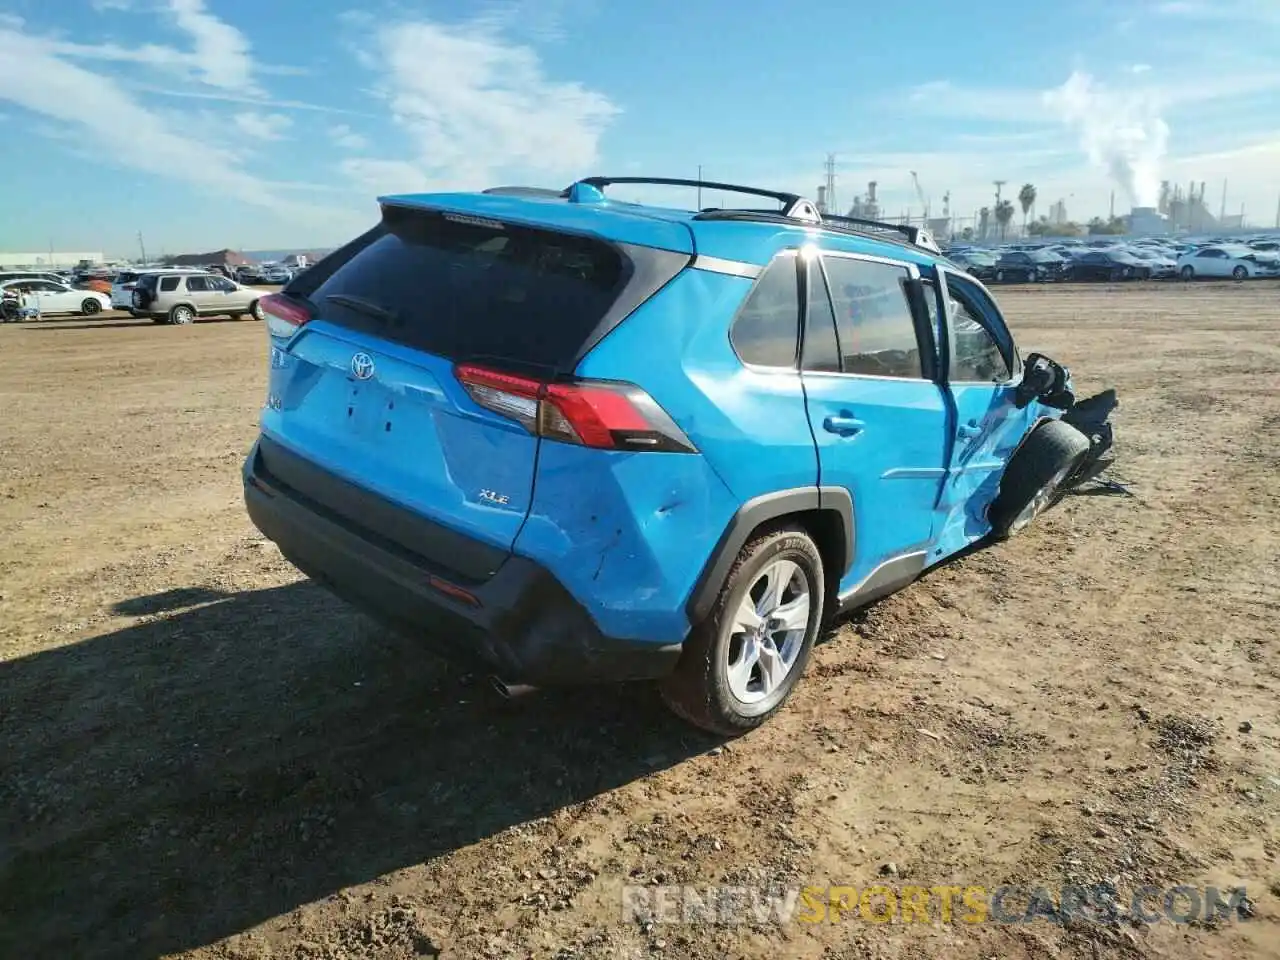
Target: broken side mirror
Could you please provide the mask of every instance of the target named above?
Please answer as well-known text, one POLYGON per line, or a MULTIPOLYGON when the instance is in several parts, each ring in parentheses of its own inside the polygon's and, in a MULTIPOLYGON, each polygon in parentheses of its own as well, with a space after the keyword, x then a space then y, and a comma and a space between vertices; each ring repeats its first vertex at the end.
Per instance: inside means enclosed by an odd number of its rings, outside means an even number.
POLYGON ((1068 410, 1075 401, 1071 390, 1068 370, 1044 355, 1033 353, 1027 359, 1024 365, 1022 381, 1016 389, 1015 402, 1018 408, 1023 408, 1036 398, 1046 405, 1068 410))

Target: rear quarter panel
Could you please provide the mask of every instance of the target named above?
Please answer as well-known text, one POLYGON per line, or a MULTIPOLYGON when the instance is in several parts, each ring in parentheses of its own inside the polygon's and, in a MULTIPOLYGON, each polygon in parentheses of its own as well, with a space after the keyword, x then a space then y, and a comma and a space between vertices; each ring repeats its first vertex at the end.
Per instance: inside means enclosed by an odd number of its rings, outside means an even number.
POLYGON ((645 389, 683 429, 700 452, 695 454, 633 453, 592 450, 544 440, 541 445, 532 508, 514 549, 545 564, 591 613, 606 636, 667 642, 682 639, 690 627, 684 606, 713 549, 741 502, 761 493, 816 484, 817 464, 798 375, 745 371, 729 344, 728 325, 752 281, 689 268, 643 305, 590 352, 575 371, 580 377, 633 382, 645 389))

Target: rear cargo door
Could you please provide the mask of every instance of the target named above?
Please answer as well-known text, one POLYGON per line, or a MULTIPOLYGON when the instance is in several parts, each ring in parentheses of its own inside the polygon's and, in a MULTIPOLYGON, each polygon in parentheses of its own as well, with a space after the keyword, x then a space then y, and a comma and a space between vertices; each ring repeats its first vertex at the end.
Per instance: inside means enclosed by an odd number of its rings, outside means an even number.
MULTIPOLYGON (((477 405, 454 375, 455 363, 471 363, 543 379, 572 370, 580 351, 627 287, 633 268, 623 248, 599 239, 417 207, 387 206, 382 226, 337 265, 323 261, 285 292, 308 305, 315 317, 286 341, 273 340, 270 396, 262 420, 264 435, 359 488, 403 508, 405 524, 381 524, 376 533, 476 580, 491 574, 491 561, 472 564, 455 536, 423 537, 422 520, 508 552, 530 506, 539 439, 517 421, 477 405)), ((365 497, 323 504, 358 526, 364 523, 365 497)))

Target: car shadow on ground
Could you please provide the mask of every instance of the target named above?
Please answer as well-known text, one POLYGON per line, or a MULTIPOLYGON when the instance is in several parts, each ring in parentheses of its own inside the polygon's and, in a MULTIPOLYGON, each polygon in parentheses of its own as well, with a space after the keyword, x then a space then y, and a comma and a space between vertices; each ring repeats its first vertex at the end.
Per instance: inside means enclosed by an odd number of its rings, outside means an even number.
POLYGON ((26 332, 51 332, 71 330, 90 330, 148 326, 153 325, 148 318, 130 318, 128 319, 105 319, 101 321, 70 321, 51 319, 20 325, 19 328, 26 332))
POLYGON ((649 684, 533 694, 510 702, 498 700, 484 680, 445 666, 407 642, 369 632, 349 608, 306 581, 285 586, 230 595, 199 589, 133 599, 117 610, 158 618, 0 665, 0 941, 0 956, 154 957, 212 942, 341 889, 435 857, 670 766, 717 743, 668 716, 649 684))

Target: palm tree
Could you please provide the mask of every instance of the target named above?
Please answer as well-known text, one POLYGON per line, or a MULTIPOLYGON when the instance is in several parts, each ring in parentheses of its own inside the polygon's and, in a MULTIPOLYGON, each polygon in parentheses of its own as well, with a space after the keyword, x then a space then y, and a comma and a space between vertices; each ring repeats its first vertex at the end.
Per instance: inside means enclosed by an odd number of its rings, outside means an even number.
POLYGON ((988 236, 990 216, 991 212, 989 207, 983 206, 980 211, 979 228, 979 237, 984 239, 988 236))
POLYGON ((1036 189, 1032 183, 1026 183, 1021 188, 1017 196, 1020 205, 1024 216, 1024 234, 1026 231, 1028 216, 1030 209, 1034 206, 1037 195, 1036 189))
POLYGON ((994 211, 995 218, 1000 227, 1001 239, 1005 238, 1007 231, 1007 227, 1013 216, 1015 209, 1013 203, 1006 199, 1004 199, 997 204, 994 211))

